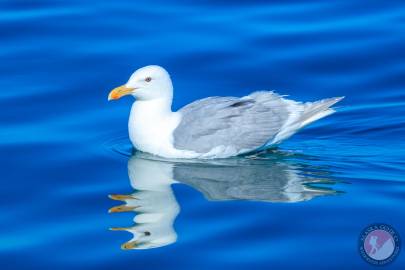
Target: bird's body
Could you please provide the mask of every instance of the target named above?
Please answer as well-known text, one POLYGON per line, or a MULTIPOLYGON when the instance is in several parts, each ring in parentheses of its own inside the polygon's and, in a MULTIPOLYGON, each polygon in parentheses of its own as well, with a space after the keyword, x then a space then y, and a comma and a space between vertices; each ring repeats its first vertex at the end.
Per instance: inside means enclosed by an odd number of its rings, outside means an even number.
POLYGON ((137 98, 132 107, 128 124, 130 140, 138 150, 169 158, 223 158, 263 150, 279 143, 288 138, 303 127, 334 112, 331 106, 341 100, 341 97, 326 99, 315 102, 302 103, 287 99, 271 91, 258 91, 244 97, 210 97, 192 102, 176 112, 171 111, 173 89, 169 75, 163 68, 156 66, 147 66, 136 71, 125 86, 117 88, 110 93, 109 99, 115 99, 126 94, 132 94, 137 98))

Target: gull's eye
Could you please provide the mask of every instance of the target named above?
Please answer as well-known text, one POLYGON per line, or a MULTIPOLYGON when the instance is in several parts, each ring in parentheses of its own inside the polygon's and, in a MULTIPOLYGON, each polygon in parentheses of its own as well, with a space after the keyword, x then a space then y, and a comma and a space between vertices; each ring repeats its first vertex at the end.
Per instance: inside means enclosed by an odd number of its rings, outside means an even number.
POLYGON ((147 82, 149 82, 153 79, 150 77, 146 77, 145 80, 147 82))

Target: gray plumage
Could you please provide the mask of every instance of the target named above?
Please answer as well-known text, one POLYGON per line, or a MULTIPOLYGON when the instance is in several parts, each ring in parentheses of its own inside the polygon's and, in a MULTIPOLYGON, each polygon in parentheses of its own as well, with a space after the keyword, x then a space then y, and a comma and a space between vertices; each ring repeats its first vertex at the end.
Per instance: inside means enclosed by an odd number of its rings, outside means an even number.
POLYGON ((180 123, 173 133, 173 141, 175 149, 194 151, 198 153, 206 153, 218 146, 230 148, 239 154, 253 151, 262 148, 266 148, 280 134, 280 141, 290 136, 300 128, 311 122, 328 115, 334 111, 329 107, 343 98, 327 99, 312 103, 302 103, 285 99, 281 96, 271 91, 260 91, 241 98, 235 97, 210 97, 196 101, 187 105, 179 110, 182 117, 180 123))

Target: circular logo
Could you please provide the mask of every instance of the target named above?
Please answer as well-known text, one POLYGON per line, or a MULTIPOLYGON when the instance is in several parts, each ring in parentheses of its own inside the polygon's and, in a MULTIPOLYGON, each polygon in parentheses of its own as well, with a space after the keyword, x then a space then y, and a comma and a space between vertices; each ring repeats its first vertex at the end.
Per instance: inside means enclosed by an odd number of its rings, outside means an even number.
POLYGON ((383 224, 379 223, 370 225, 364 229, 360 235, 359 242, 359 248, 361 256, 368 262, 375 265, 385 265, 391 262, 396 258, 399 253, 400 249, 400 240, 399 235, 395 229, 391 225, 383 224))

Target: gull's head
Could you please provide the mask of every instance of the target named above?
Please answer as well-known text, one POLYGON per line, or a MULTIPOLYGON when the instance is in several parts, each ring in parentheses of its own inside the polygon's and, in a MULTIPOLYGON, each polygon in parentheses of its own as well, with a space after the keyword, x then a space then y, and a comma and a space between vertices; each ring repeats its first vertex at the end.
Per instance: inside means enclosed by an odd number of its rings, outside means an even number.
POLYGON ((139 69, 134 72, 129 79, 127 83, 114 89, 109 93, 108 100, 113 100, 118 99, 126 95, 131 95, 140 100, 149 100, 163 98, 172 98, 172 93, 173 89, 171 80, 169 75, 167 71, 163 68, 159 66, 154 65, 150 65, 139 69))

